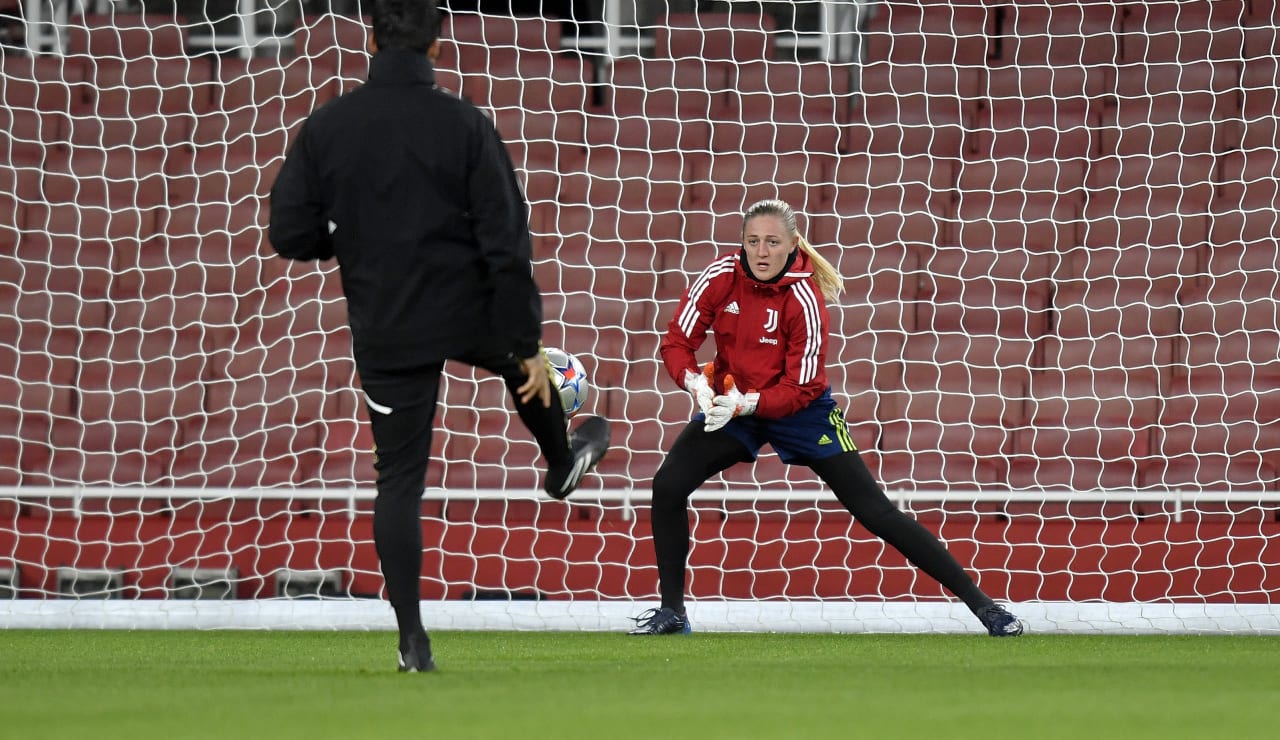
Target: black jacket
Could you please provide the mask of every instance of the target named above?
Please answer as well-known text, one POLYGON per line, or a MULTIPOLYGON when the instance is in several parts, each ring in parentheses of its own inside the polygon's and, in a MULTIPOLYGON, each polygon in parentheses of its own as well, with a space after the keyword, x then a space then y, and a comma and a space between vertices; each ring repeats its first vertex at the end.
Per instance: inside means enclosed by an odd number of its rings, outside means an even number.
POLYGON ((508 153, 491 121, 470 103, 434 86, 434 70, 425 55, 386 49, 373 56, 368 83, 315 110, 301 128, 271 190, 269 239, 278 255, 297 260, 337 258, 349 312, 355 358, 359 367, 387 370, 475 353, 534 356, 541 336, 541 297, 532 275, 528 211, 508 153))

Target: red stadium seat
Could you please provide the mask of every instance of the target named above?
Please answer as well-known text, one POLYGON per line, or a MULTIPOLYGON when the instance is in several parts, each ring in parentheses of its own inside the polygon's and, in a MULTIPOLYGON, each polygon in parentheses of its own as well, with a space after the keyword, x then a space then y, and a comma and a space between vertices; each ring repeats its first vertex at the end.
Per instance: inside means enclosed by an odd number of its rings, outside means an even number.
MULTIPOLYGON (((1089 492, 1134 490, 1139 484, 1139 460, 1113 456, 1108 459, 1063 456, 1059 445, 1057 454, 1048 456, 1016 454, 1009 459, 1006 483, 1012 490, 1072 490, 1089 492)), ((1058 429, 1048 433, 1039 429, 1031 431, 1035 439, 1047 449, 1052 449, 1058 429)), ((1129 437, 1121 434, 1118 440, 1108 440, 1122 445, 1129 437)), ((1076 429, 1062 433, 1069 439, 1075 436, 1076 429)))
POLYGON ((332 82, 337 85, 336 91, 343 91, 366 80, 369 60, 367 45, 370 24, 368 18, 355 18, 332 14, 299 17, 293 36, 293 49, 297 56, 305 57, 310 62, 312 83, 322 87, 332 82))
POLYGON ((1000 251, 1025 249, 1033 252, 1051 255, 1074 248, 1079 242, 1080 206, 1072 194, 1004 192, 991 192, 979 190, 958 191, 944 232, 938 240, 945 245, 957 245, 972 251, 1000 251))
POLYGON ((1151 426, 1136 428, 1115 420, 1106 420, 1100 423, 1082 415, 1071 419, 1038 417, 1031 420, 1031 426, 1014 432, 1012 451, 1015 460, 1020 457, 1043 461, 1058 460, 1081 466, 1081 470, 1073 471, 1066 483, 1079 483, 1082 477, 1092 476, 1089 486, 1073 486, 1086 489, 1129 488, 1134 486, 1137 463, 1151 457, 1151 426))
POLYGON ((212 147, 197 151, 195 159, 186 170, 175 174, 170 183, 170 196, 175 204, 195 202, 244 206, 267 197, 284 158, 283 150, 228 149, 221 147, 212 147))
POLYGON ((884 154, 862 154, 856 153, 840 157, 835 160, 830 179, 833 184, 832 198, 834 212, 845 213, 852 209, 865 209, 871 201, 899 201, 902 211, 917 210, 923 205, 928 212, 941 214, 947 212, 954 186, 954 172, 948 160, 938 160, 925 156, 906 156, 894 153, 884 154))
POLYGON ((1238 91, 1240 80, 1238 66, 1227 62, 1201 61, 1182 63, 1154 63, 1121 67, 1116 80, 1117 106, 1104 109, 1101 133, 1101 154, 1138 155, 1154 155, 1172 153, 1217 153, 1238 145, 1240 133, 1236 122, 1239 118, 1238 91))
MULTIPOLYGON (((899 246, 889 245, 875 249, 860 247, 834 250, 818 244, 820 250, 844 278, 845 294, 840 298, 828 297, 828 308, 830 312, 832 345, 828 350, 833 359, 838 352, 837 340, 852 346, 863 340, 866 332, 914 332, 917 325, 915 306, 917 294, 916 268, 917 260, 915 252, 899 246)), ((849 345, 849 350, 861 355, 861 351, 849 345)), ((890 357, 890 361, 896 363, 897 357, 890 357)))
POLYGON ((25 108, 18 108, 6 106, 0 109, 0 162, 7 166, 23 163, 39 166, 44 158, 46 148, 57 145, 64 139, 64 130, 59 115, 25 108))
POLYGON ((442 58, 438 59, 434 71, 436 86, 450 92, 466 100, 479 104, 483 104, 489 100, 489 77, 482 72, 470 71, 461 71, 456 68, 456 58, 446 61, 442 52, 442 58))
POLYGON ((1024 111, 1032 118, 1039 121, 1052 120, 1056 114, 1066 114, 1075 119, 1082 113, 1097 113, 1110 93, 1111 81, 1106 67, 1089 65, 1052 67, 1032 66, 1017 66, 995 67, 988 70, 985 79, 985 101, 999 117, 1009 110, 1024 111))
MULTIPOLYGON (((103 240, 81 240, 72 233, 59 234, 49 237, 32 233, 24 236, 21 247, 21 258, 14 273, 24 290, 74 294, 86 299, 106 297, 110 291, 115 254, 109 243, 103 240)), ((65 229, 68 225, 62 224, 56 228, 65 229)), ((43 228, 39 225, 32 228, 43 228)))
POLYGON ((1257 300, 1272 293, 1275 286, 1275 272, 1280 260, 1276 243, 1257 243, 1235 244, 1216 246, 1207 253, 1203 267, 1208 288, 1221 290, 1223 281, 1239 280, 1240 277, 1257 278, 1256 282, 1250 280, 1250 284, 1231 283, 1239 288, 1239 296, 1248 301, 1257 300))
POLYGON ((159 214, 157 218, 157 232, 161 242, 185 254, 190 254, 193 249, 198 251, 200 263, 215 265, 245 265, 259 256, 264 245, 267 210, 261 200, 244 200, 235 204, 207 202, 196 204, 174 205, 159 214), (175 242, 183 242, 184 245, 175 246, 175 242))
POLYGON ((1129 3, 1122 24, 1121 61, 1146 63, 1157 61, 1191 62, 1204 59, 1227 60, 1239 58, 1243 41, 1240 25, 1245 7, 1245 0, 1228 0, 1217 2, 1177 2, 1173 0, 1163 0, 1155 2, 1129 3))
POLYGON ((1053 296, 1055 334, 1063 338, 1072 339, 1116 335, 1121 338, 1170 337, 1177 333, 1179 317, 1174 293, 1162 285, 1173 286, 1173 282, 1144 276, 1125 276, 1108 279, 1102 278, 1057 281, 1053 296))
POLYGON ((1280 332, 1273 328, 1255 330, 1235 330, 1221 335, 1198 331, 1184 336, 1185 366, 1189 376, 1219 383, 1234 392, 1247 389, 1256 384, 1280 381, 1280 363, 1276 362, 1280 354, 1280 332))
POLYGON ((666 119, 651 119, 640 116, 618 116, 610 114, 591 114, 586 119, 586 141, 589 148, 598 145, 655 152, 666 151, 710 151, 711 130, 709 121, 666 119))
MULTIPOLYGON (((1277 118, 1280 113, 1280 93, 1273 82, 1280 73, 1280 54, 1268 47, 1265 58, 1248 57, 1243 65, 1241 75, 1241 117, 1242 121, 1241 148, 1247 152, 1277 148, 1280 144, 1280 138, 1277 134, 1277 118)), ((1276 29, 1256 29, 1265 31, 1273 37, 1277 37, 1276 29)))
MULTIPOLYGON (((299 470, 300 484, 305 486, 342 487, 358 486, 371 487, 376 483, 374 444, 369 423, 352 419, 325 419, 318 426, 319 452, 310 457, 314 467, 299 470)), ((441 459, 444 435, 437 434, 433 436, 432 463, 428 470, 427 486, 439 486, 441 465, 436 462, 441 459)))
POLYGON ((258 417, 242 410, 191 418, 181 426, 182 447, 178 449, 171 467, 173 484, 180 487, 204 487, 209 488, 290 486, 301 482, 308 457, 305 453, 318 448, 315 426, 272 425, 262 426, 258 417))
POLYGON ((1171 195, 1157 200, 1148 190, 1136 189, 1122 193, 1104 191, 1091 194, 1084 207, 1080 235, 1082 245, 1091 249, 1123 249, 1142 246, 1158 248, 1172 246, 1193 247, 1206 243, 1208 236, 1209 219, 1203 206, 1190 203, 1184 208, 1182 195, 1171 195))
POLYGON ((1003 427, 975 420, 961 420, 975 423, 943 423, 924 416, 914 416, 899 420, 884 420, 879 446, 886 451, 911 451, 919 464, 929 457, 938 457, 943 469, 961 467, 959 481, 980 482, 972 463, 979 461, 998 463, 1006 458, 1011 450, 1010 435, 1003 427))
POLYGON ((1149 429, 1157 423, 1162 399, 1161 391, 1154 372, 1144 372, 1140 369, 1123 372, 1108 372, 1105 364, 1099 361, 1097 371, 1091 366, 1070 366, 1064 358, 1058 357, 1054 364, 1046 363, 1047 369, 1032 373, 1027 392, 1027 419, 1032 427, 1076 429, 1083 428, 1138 430, 1149 429))
POLYGON ((189 25, 181 18, 165 13, 141 14, 112 13, 108 14, 85 14, 72 17, 67 26, 67 53, 73 55, 86 55, 94 57, 134 59, 145 57, 166 58, 184 56, 189 25))
POLYGON ((57 343, 45 342, 26 336, 24 331, 13 339, 19 345, 11 376, 6 374, 5 406, 14 409, 22 416, 67 417, 73 415, 76 401, 74 393, 78 368, 75 358, 66 353, 66 349, 57 343))
POLYGON ((1214 183, 1217 178, 1218 163, 1214 155, 1173 153, 1149 157, 1143 155, 1127 156, 1106 156, 1095 159, 1090 165, 1085 184, 1091 197, 1107 201, 1130 200, 1134 201, 1173 202, 1190 211, 1205 211, 1214 196, 1214 183))
POLYGON ((971 126, 979 90, 976 73, 962 69, 957 71, 942 65, 928 67, 870 64, 867 69, 869 77, 864 85, 859 105, 851 111, 845 148, 849 151, 896 152, 903 154, 930 154, 945 157, 959 157, 967 128, 971 126))
POLYGON ((686 163, 681 154, 664 152, 650 153, 596 146, 589 153, 582 172, 566 172, 561 179, 557 201, 561 203, 620 207, 626 211, 648 212, 657 214, 682 211, 689 199, 685 177, 686 163))
POLYGON ((1252 150, 1226 153, 1219 158, 1218 208, 1234 207, 1246 210, 1269 209, 1280 195, 1276 180, 1280 173, 1280 153, 1274 150, 1252 150))
POLYGON ((214 108, 228 113, 268 105, 281 105, 295 117, 308 114, 315 108, 332 98, 335 93, 334 85, 313 85, 310 61, 305 59, 237 58, 221 58, 214 74, 219 85, 211 101, 214 108))
POLYGON ((1280 412, 1276 412, 1277 392, 1272 389, 1253 391, 1246 389, 1229 389, 1213 384, 1180 384, 1165 402, 1160 415, 1160 425, 1155 434, 1156 449, 1167 458, 1174 459, 1186 455, 1222 454, 1226 455, 1256 452, 1271 452, 1267 428, 1280 420, 1280 412))
POLYGON ((1082 161, 1031 161, 1019 158, 964 161, 957 170, 956 225, 946 239, 973 249, 1029 249, 1042 252, 1054 252, 1060 246, 1074 246, 1078 210, 1083 191, 1084 169, 1082 161))
POLYGON ((207 168, 227 158, 246 159, 265 164, 276 159, 283 159, 295 135, 310 111, 299 103, 290 103, 283 99, 271 98, 253 106, 213 112, 197 118, 191 135, 195 148, 196 165, 207 168))
POLYGON ((125 486, 162 485, 168 480, 177 428, 173 423, 145 424, 96 420, 82 424, 79 420, 55 420, 50 433, 51 441, 48 467, 49 483, 56 485, 98 485, 125 486))
POLYGON ((466 71, 480 71, 507 66, 517 62, 523 53, 530 51, 558 51, 561 46, 562 31, 560 21, 540 17, 485 15, 466 12, 452 12, 445 21, 441 32, 442 46, 442 60, 449 66, 466 71))
POLYGON ((1144 488, 1191 491, 1211 491, 1220 492, 1224 489, 1246 492, 1276 490, 1280 476, 1274 464, 1256 454, 1246 454, 1186 456, 1169 460, 1157 459, 1142 467, 1140 474, 1144 488))
POLYGON ((526 111, 514 108, 502 108, 494 111, 494 123, 505 142, 523 144, 529 151, 529 156, 542 160, 565 161, 566 150, 580 150, 585 147, 585 114, 573 111, 526 111))
POLYGON ((487 68, 485 72, 488 77, 487 96, 483 99, 471 98, 478 104, 486 104, 494 108, 517 108, 528 111, 582 111, 587 101, 587 86, 592 74, 581 59, 561 55, 551 51, 522 50, 511 65, 487 68))
POLYGON ((38 283, 29 283, 22 286, 22 290, 11 299, 7 299, 0 315, 12 316, 19 323, 18 330, 31 335, 30 338, 46 338, 55 332, 66 331, 81 334, 80 330, 104 329, 107 325, 110 303, 102 297, 94 297, 73 291, 57 290, 43 287, 38 283))
POLYGON ((835 124, 806 123, 798 121, 752 120, 728 120, 721 118, 712 122, 711 148, 717 152, 770 153, 782 155, 805 153, 836 155, 838 152, 843 130, 835 124))
POLYGON ((209 110, 212 105, 215 87, 210 63, 207 57, 167 59, 146 55, 127 59, 91 58, 86 60, 87 107, 100 115, 125 115, 138 116, 159 114, 165 116, 200 114, 209 110))
POLYGON ((83 419, 111 419, 145 421, 169 418, 183 418, 198 414, 203 410, 205 390, 203 384, 205 360, 202 354, 192 354, 193 347, 182 349, 179 332, 167 327, 150 327, 122 322, 112 326, 112 333, 101 340, 87 341, 82 349, 78 383, 81 389, 79 410, 83 419))
MULTIPOLYGON (((45 158, 41 186, 45 201, 54 204, 78 204, 83 207, 101 207, 110 210, 149 210, 165 203, 171 183, 163 173, 176 151, 153 147, 135 151, 122 144, 109 152, 96 146, 75 147, 72 151, 51 150, 45 158)), ((152 217, 148 212, 141 217, 152 217)))
POLYGON ((678 60, 625 57, 614 60, 609 71, 609 105, 614 114, 620 116, 640 116, 648 118, 707 119, 713 110, 731 103, 730 92, 729 65, 699 60, 678 60))
POLYGON ((1219 337, 1235 332, 1271 332, 1277 328, 1276 300, 1280 295, 1280 280, 1277 276, 1277 266, 1280 262, 1274 242, 1258 242, 1247 244, 1232 244, 1215 247, 1207 254, 1200 283, 1185 290, 1181 297, 1183 334, 1191 335, 1206 332, 1219 337))
POLYGON ((880 4, 864 35, 867 59, 874 62, 885 61, 902 64, 980 66, 985 63, 988 53, 989 38, 992 34, 994 16, 979 2, 948 3, 895 1, 880 4))
MULTIPOLYGON (((667 247, 682 239, 684 224, 682 214, 675 212, 652 213, 644 209, 633 209, 624 205, 622 210, 616 205, 581 205, 564 203, 551 205, 547 210, 540 241, 554 249, 559 241, 576 236, 588 236, 594 240, 653 243, 667 247)), ((535 260, 545 255, 535 247, 535 260)))
POLYGON ((73 60, 57 55, 21 56, 8 54, 0 58, 0 97, 10 109, 34 109, 42 112, 66 114, 73 110, 82 110, 84 106, 84 84, 85 70, 79 58, 73 60))
POLYGON ((671 59, 692 59, 733 62, 766 60, 774 57, 772 34, 776 29, 776 21, 770 14, 747 12, 707 13, 669 13, 657 20, 654 31, 655 39, 655 57, 671 59))
POLYGON ((1019 249, 975 252, 964 249, 940 249, 922 255, 920 270, 915 276, 919 298, 917 324, 919 329, 937 332, 976 335, 992 335, 1010 338, 1035 339, 1048 331, 1051 263, 1046 255, 1019 249))
POLYGON ((993 486, 1004 480, 1005 474, 1001 464, 964 455, 921 454, 916 452, 896 449, 863 451, 863 458, 880 484, 892 495, 894 491, 929 491, 949 489, 957 486, 986 487, 993 486))
POLYGON ((863 105, 870 108, 889 107, 895 110, 937 113, 944 120, 963 120, 960 111, 973 112, 981 96, 982 76, 978 68, 940 64, 936 65, 904 64, 881 61, 870 61, 860 69, 860 89, 863 105))
MULTIPOLYGON (((910 392, 936 391, 971 395, 982 402, 982 418, 1004 418, 1012 423, 1023 418, 1022 402, 1035 346, 1031 340, 983 336, 966 337, 954 334, 915 334, 908 336, 902 351, 903 387, 910 392)), ((964 414, 972 415, 975 411, 969 410, 964 414)))
MULTIPOLYGON (((841 204, 835 204, 838 209, 831 213, 823 212, 810 216, 808 236, 813 243, 838 245, 845 247, 882 247, 888 245, 934 245, 944 240, 947 228, 945 217, 921 210, 904 210, 897 200, 891 197, 885 201, 874 200, 860 210, 856 205, 847 209, 841 204)), ((740 223, 734 241, 740 237, 740 223)))
MULTIPOLYGON (((731 68, 732 82, 728 104, 739 111, 741 117, 751 120, 778 120, 833 124, 846 122, 852 102, 851 71, 850 66, 823 62, 759 61, 735 65, 731 68)), ((867 83, 863 69, 863 88, 867 83)))
POLYGON ((1011 4, 1003 23, 999 59, 1000 63, 1023 67, 1040 66, 1064 69, 1113 64, 1117 59, 1119 43, 1117 32, 1121 29, 1124 7, 1107 3, 1077 5, 1062 3, 1058 4, 1011 4))
POLYGON ((695 177, 690 194, 690 207, 709 210, 714 214, 740 214, 751 204, 763 199, 778 198, 790 204, 798 212, 816 211, 825 198, 822 192, 811 187, 810 183, 824 179, 823 173, 830 172, 834 164, 834 152, 830 155, 796 153, 786 154, 747 154, 725 153, 712 156, 709 171, 704 179, 693 172, 695 177))
POLYGON ((1009 158, 1039 162, 1049 160, 1056 162, 1084 163, 1095 155, 1100 145, 1096 133, 1098 122, 1096 114, 1087 107, 1072 109, 1064 107, 1050 112, 1042 112, 1029 107, 1006 101, 994 102, 979 110, 974 119, 973 143, 974 155, 980 158, 1004 159, 1009 158))
MULTIPOLYGON (((1123 338, 1115 335, 1100 335, 1091 337, 1067 338, 1048 336, 1039 341, 1043 367, 1055 375, 1061 373, 1071 376, 1072 382, 1080 386, 1103 385, 1117 389, 1116 395, 1133 386, 1143 389, 1158 389, 1168 384, 1176 344, 1173 336, 1140 336, 1123 338)), ((1093 388, 1094 395, 1101 392, 1093 388)))

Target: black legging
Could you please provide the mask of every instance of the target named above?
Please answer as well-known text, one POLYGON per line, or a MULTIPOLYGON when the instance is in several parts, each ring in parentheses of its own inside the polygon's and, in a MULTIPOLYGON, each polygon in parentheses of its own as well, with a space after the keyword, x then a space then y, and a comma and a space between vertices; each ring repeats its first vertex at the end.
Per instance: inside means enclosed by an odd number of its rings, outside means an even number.
MULTIPOLYGON (((707 433, 701 420, 694 420, 679 436, 654 478, 652 505, 652 531, 663 606, 682 611, 690 534, 687 507, 688 497, 709 478, 737 463, 751 460, 750 454, 739 440, 722 431, 707 433)), ((993 602, 975 583, 936 536, 894 506, 877 483, 857 452, 849 452, 818 460, 810 460, 805 463, 831 488, 837 498, 864 527, 900 552, 913 564, 960 598, 975 612, 993 602)))

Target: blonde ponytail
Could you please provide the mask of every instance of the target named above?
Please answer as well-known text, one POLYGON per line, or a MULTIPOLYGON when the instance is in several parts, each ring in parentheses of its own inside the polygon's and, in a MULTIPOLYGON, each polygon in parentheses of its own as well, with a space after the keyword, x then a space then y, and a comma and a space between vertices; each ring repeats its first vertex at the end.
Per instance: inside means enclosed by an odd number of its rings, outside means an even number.
POLYGON ((827 301, 832 302, 843 292, 843 278, 832 264, 820 254, 807 240, 803 235, 798 235, 799 248, 807 254, 813 266, 814 272, 814 279, 827 301))

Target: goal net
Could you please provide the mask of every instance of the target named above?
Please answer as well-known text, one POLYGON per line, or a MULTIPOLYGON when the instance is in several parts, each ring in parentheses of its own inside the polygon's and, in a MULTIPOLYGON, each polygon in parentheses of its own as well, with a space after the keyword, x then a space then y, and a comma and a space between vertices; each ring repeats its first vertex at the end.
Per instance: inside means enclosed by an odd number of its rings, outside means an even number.
MULTIPOLYGON (((829 377, 863 456, 895 502, 938 534, 990 595, 1008 603, 1037 631, 1280 631, 1280 329, 1277 322, 1277 15, 1260 0, 938 2, 917 0, 869 3, 606 2, 592 19, 448 13, 436 80, 488 112, 505 139, 529 200, 535 274, 544 292, 545 342, 578 355, 592 379, 586 410, 612 420, 614 448, 568 503, 539 495, 542 462, 497 379, 447 364, 423 508, 425 617, 429 628, 618 629, 658 598, 648 516, 649 487, 665 452, 692 415, 692 401, 665 376, 656 348, 684 287, 715 255, 734 249, 748 203, 777 196, 796 208, 803 233, 845 276, 846 294, 830 305, 829 377)), ((359 7, 245 3, 221 17, 0 2, 0 625, 13 626, 392 628, 372 540, 373 448, 352 359, 336 265, 288 264, 265 241, 268 192, 292 137, 309 112, 366 79, 366 26, 359 7)), ((724 630, 979 631, 965 608, 850 518, 805 467, 786 468, 767 447, 758 464, 735 466, 693 496, 688 595, 699 628, 724 630)))

